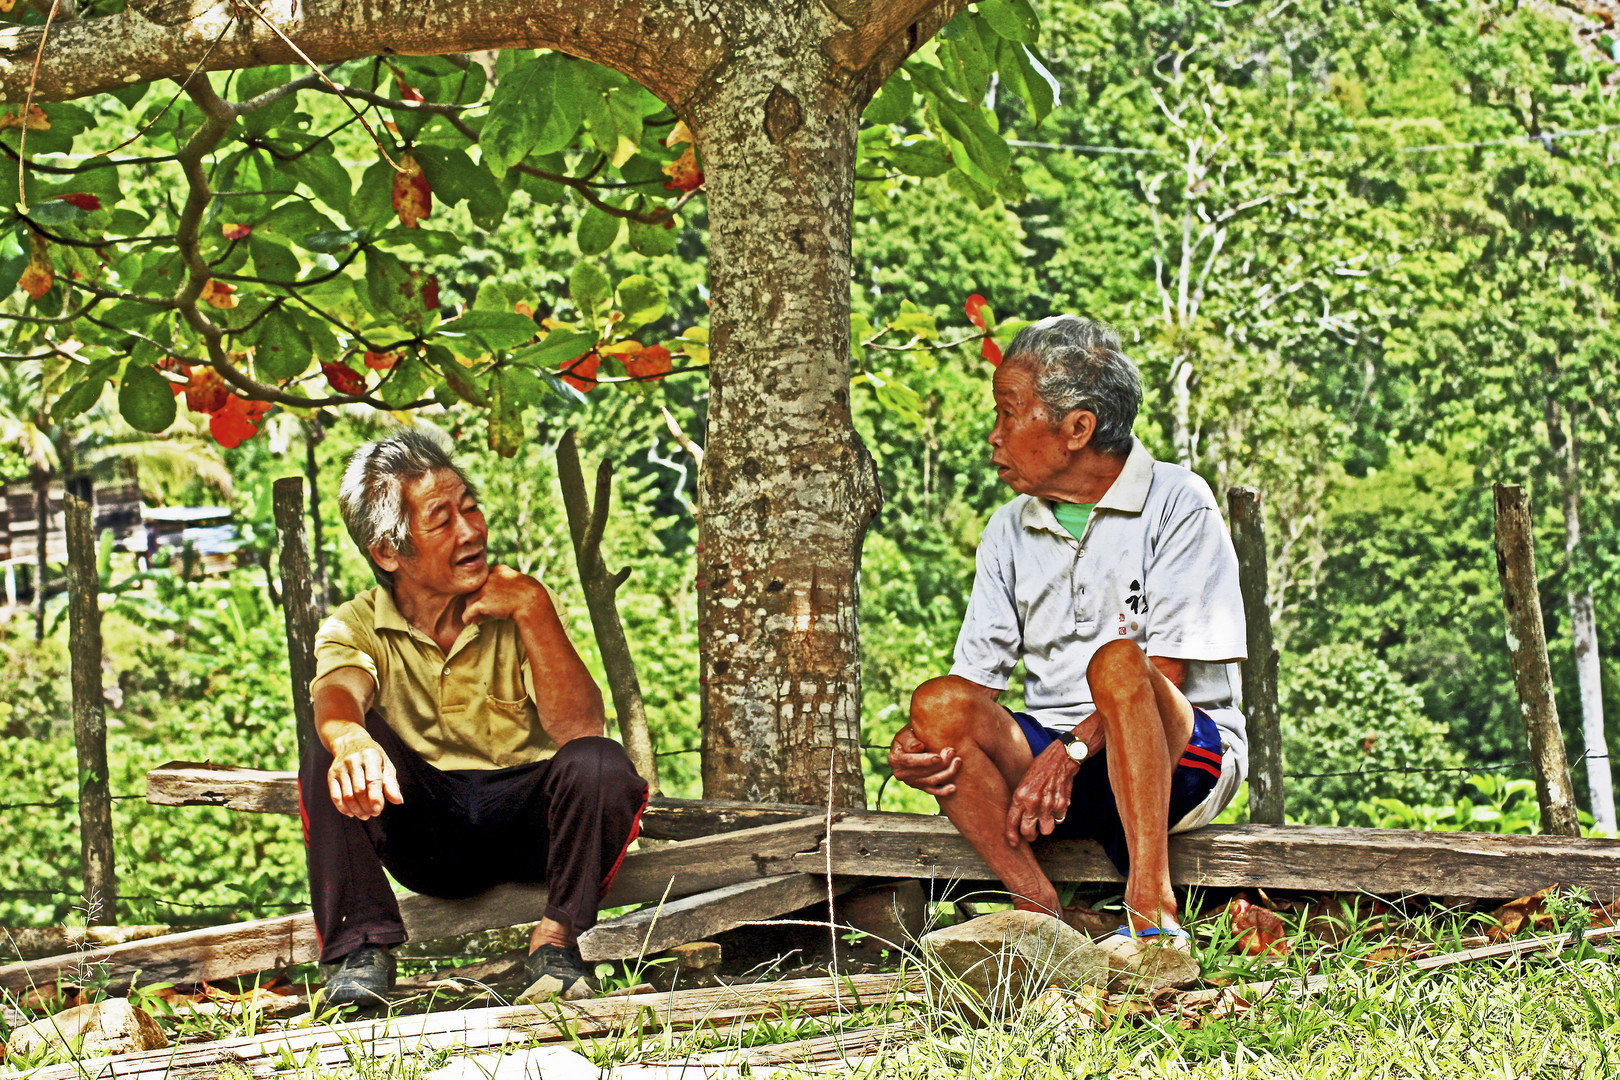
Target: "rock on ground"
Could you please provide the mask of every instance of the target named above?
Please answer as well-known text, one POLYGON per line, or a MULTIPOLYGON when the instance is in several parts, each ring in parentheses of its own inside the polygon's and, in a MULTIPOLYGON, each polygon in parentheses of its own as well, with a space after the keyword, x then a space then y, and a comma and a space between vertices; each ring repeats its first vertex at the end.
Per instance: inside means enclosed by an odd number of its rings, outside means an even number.
POLYGON ((1149 993, 1167 987, 1185 989, 1197 983, 1201 973, 1198 963, 1190 953, 1162 943, 1159 938, 1132 938, 1114 935, 1102 939, 1101 947, 1112 970, 1108 986, 1116 992, 1149 993))
POLYGON ((600 1080, 603 1070, 578 1053, 561 1046, 538 1046, 508 1054, 481 1054, 454 1059, 444 1067, 422 1075, 422 1080, 600 1080))
POLYGON ((122 998, 111 998, 76 1007, 34 1022, 15 1031, 8 1045, 8 1056, 31 1055, 42 1047, 53 1045, 61 1046, 82 1035, 83 1041, 79 1051, 84 1055, 117 1054, 161 1048, 168 1045, 167 1038, 152 1016, 122 998))
POLYGON ((1024 911, 1002 911, 931 932, 919 941, 925 956, 931 958, 973 992, 977 999, 958 994, 975 1012, 1002 1017, 1049 987, 1075 988, 1087 984, 1104 984, 1109 978, 1109 963, 1101 948, 1054 916, 1024 911))

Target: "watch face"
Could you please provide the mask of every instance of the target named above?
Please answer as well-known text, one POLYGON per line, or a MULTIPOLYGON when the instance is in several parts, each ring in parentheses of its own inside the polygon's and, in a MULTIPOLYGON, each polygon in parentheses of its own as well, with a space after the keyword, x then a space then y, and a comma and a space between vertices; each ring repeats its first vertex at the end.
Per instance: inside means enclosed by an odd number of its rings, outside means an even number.
POLYGON ((1088 754, 1088 749, 1086 743, 1078 739, 1065 745, 1065 751, 1072 760, 1078 763, 1084 762, 1088 754))

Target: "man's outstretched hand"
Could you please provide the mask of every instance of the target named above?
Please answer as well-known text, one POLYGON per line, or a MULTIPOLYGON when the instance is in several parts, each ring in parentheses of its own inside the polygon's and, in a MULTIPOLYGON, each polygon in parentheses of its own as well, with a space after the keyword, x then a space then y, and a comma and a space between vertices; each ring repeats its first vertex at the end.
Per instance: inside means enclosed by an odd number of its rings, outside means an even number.
POLYGON ((1033 762, 1013 795, 1006 819, 1006 839, 1009 846, 1016 847, 1023 841, 1033 842, 1038 836, 1051 834, 1056 823, 1067 816, 1073 783, 1080 766, 1069 757, 1062 742, 1053 741, 1033 762))
POLYGON ((953 794, 956 789, 953 781, 960 768, 961 759, 953 747, 944 747, 937 753, 929 750, 908 724, 897 733, 891 745, 888 761, 895 778, 938 798, 953 794))
POLYGON ((328 771, 329 791, 334 804, 342 814, 362 820, 367 820, 381 814, 386 800, 397 805, 404 802, 394 768, 378 743, 363 731, 338 738, 332 747, 334 762, 328 771))

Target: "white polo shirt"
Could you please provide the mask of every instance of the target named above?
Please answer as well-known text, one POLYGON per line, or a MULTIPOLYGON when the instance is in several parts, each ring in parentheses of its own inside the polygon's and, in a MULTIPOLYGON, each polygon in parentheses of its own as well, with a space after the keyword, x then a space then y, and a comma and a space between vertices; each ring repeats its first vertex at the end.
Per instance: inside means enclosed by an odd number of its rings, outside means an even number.
POLYGON ((1026 664, 1025 710, 1046 728, 1067 731, 1096 710, 1085 675, 1092 656, 1107 641, 1124 638, 1137 642, 1148 655, 1186 660, 1185 696, 1214 720, 1237 761, 1240 779, 1246 774, 1247 752, 1238 663, 1217 663, 1246 657, 1246 634, 1236 555, 1213 494, 1204 480, 1182 466, 1157 460, 1135 439, 1124 468, 1092 512, 1082 538, 1078 541, 1057 522, 1049 501, 1022 494, 997 511, 986 526, 977 553, 977 573, 950 673, 1000 691, 1020 659, 1026 664))

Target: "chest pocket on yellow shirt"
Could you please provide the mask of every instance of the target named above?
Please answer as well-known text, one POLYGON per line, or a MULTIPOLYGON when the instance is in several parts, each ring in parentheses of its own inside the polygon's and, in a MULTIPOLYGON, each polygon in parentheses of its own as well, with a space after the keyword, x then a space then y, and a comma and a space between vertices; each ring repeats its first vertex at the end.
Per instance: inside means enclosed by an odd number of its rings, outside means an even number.
POLYGON ((532 712, 532 706, 527 697, 511 700, 489 696, 485 699, 489 717, 490 753, 497 762, 501 762, 504 757, 515 754, 531 741, 533 734, 532 727, 537 722, 532 712))

